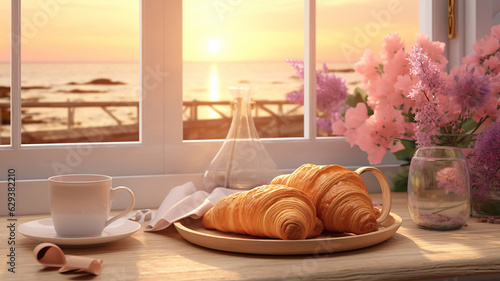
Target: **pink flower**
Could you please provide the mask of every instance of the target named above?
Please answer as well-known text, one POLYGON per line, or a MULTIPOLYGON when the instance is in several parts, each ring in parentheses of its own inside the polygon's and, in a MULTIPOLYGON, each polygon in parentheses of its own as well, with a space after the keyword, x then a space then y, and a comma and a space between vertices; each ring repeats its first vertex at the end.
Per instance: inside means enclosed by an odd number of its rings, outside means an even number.
POLYGON ((481 132, 481 126, 488 126, 489 122, 500 118, 500 25, 492 28, 491 35, 487 35, 476 43, 474 49, 477 53, 466 56, 462 61, 471 65, 469 69, 465 65, 453 69, 449 76, 444 70, 448 61, 443 54, 445 47, 444 43, 430 40, 426 34, 420 33, 415 36, 415 44, 407 51, 398 33, 391 33, 384 37, 384 42, 380 52, 381 60, 375 60, 373 51, 367 50, 355 67, 356 72, 362 75, 363 89, 367 92, 366 103, 360 102, 353 108, 348 108, 343 119, 335 120, 331 125, 334 132, 345 135, 351 146, 356 145, 362 150, 368 153, 368 158, 371 164, 379 164, 387 150, 393 152, 403 148, 399 139, 413 140, 420 146, 433 144, 432 136, 440 134, 461 134, 481 132), (471 118, 477 122, 471 122, 471 118))
POLYGON ((394 56, 397 53, 402 49, 404 48, 404 43, 401 39, 400 35, 396 32, 391 32, 393 33, 390 33, 384 37, 384 43, 380 52, 382 60, 391 60, 394 56))
POLYGON ((384 76, 376 85, 376 89, 371 91, 371 95, 369 96, 367 101, 370 106, 374 107, 381 102, 385 103, 390 102, 387 96, 394 92, 394 82, 390 79, 384 76))
POLYGON ((491 29, 491 35, 497 38, 500 38, 500 25, 494 25, 496 26, 492 26, 491 29))
POLYGON ((436 41, 429 41, 429 36, 423 33, 418 33, 415 38, 416 44, 421 46, 426 54, 428 55, 432 62, 437 63, 440 67, 441 71, 447 65, 448 61, 445 56, 442 55, 445 47, 445 43, 436 41))
POLYGON ((368 119, 368 115, 366 106, 362 103, 358 103, 355 108, 350 108, 346 111, 345 116, 345 120, 346 118, 345 124, 347 128, 351 128, 353 129, 358 128, 368 119))
MULTIPOLYGON (((352 145, 358 145, 362 150, 367 152, 370 164, 375 164, 381 161, 387 150, 395 152, 404 148, 399 142, 394 143, 394 139, 405 132, 404 121, 402 116, 391 106, 384 103, 380 104, 380 110, 377 110, 374 115, 368 117, 366 106, 359 102, 356 107, 348 109, 345 116, 346 121, 345 126, 346 130, 344 134, 347 141, 352 145)), ((341 125, 338 122, 335 126, 341 125)))
POLYGON ((377 144, 387 148, 391 147, 393 142, 394 138, 404 133, 404 128, 402 125, 404 122, 403 118, 400 113, 396 110, 390 104, 384 103, 385 104, 380 104, 374 114, 370 117, 368 122, 371 124, 374 129, 375 134, 378 135, 378 139, 377 144))
POLYGON ((489 58, 485 58, 480 66, 477 67, 479 73, 484 74, 495 74, 499 73, 500 69, 498 69, 498 66, 500 62, 500 60, 498 56, 499 54, 498 54, 494 56, 490 56, 489 58))
POLYGON ((412 87, 413 83, 410 76, 409 75, 405 75, 403 76, 398 76, 396 83, 394 84, 395 94, 393 98, 394 98, 393 105, 400 109, 404 112, 409 112, 410 108, 414 106, 414 103, 412 99, 405 98, 408 96, 409 92, 412 87))
POLYGON ((373 165, 376 163, 380 163, 385 155, 387 151, 384 147, 376 146, 372 141, 371 143, 369 138, 363 138, 360 140, 359 147, 363 150, 369 152, 368 156, 367 158, 370 164, 373 165))
POLYGON ((482 108, 477 109, 472 116, 472 120, 473 119, 477 122, 478 122, 482 119, 486 119, 483 124, 485 127, 489 127, 491 123, 491 121, 500 120, 500 110, 497 109, 500 108, 500 100, 497 98, 499 97, 491 96, 489 100, 485 104, 482 108))
POLYGON ((379 67, 379 63, 378 63, 374 60, 373 53, 371 50, 367 49, 364 53, 359 62, 354 65, 354 68, 356 72, 364 76, 362 82, 366 85, 370 81, 374 81, 378 80, 381 74, 379 67))
POLYGON ((478 56, 483 57, 492 54, 497 50, 500 48, 500 44, 498 38, 491 36, 487 35, 481 39, 472 46, 473 50, 475 51, 478 56))
POLYGON ((390 60, 386 60, 388 61, 384 64, 384 73, 388 76, 395 80, 398 76, 405 75, 409 74, 409 69, 408 65, 407 54, 402 50, 400 50, 393 54, 393 55, 390 60))
POLYGON ((332 123, 332 134, 335 135, 340 136, 344 135, 347 129, 345 125, 343 120, 341 119, 337 119, 336 121, 332 123))
POLYGON ((479 64, 479 58, 474 54, 470 54, 462 58, 462 63, 467 64, 474 65, 479 64))
MULTIPOLYGON (((348 109, 345 114, 345 124, 344 122, 345 130, 344 135, 346 136, 346 140, 351 144, 351 147, 355 145, 358 138, 359 133, 358 128, 362 127, 368 118, 367 110, 366 106, 362 103, 358 103, 356 107, 348 109)), ((337 128, 334 129, 332 125, 332 129, 337 131, 341 131, 341 129, 337 128)), ((339 123, 334 123, 336 127, 340 125, 339 123)))

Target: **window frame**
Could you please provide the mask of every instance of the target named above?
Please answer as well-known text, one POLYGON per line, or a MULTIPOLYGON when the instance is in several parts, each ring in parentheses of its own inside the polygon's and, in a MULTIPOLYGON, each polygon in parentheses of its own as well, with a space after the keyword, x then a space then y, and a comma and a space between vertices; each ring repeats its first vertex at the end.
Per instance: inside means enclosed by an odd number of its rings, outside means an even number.
MULTIPOLYGON (((157 117, 163 115, 163 90, 162 64, 157 63, 157 58, 162 56, 164 45, 147 43, 151 40, 145 36, 153 36, 148 32, 141 32, 140 74, 142 83, 139 89, 141 105, 139 111, 140 121, 140 142, 104 143, 48 144, 25 145, 21 143, 21 82, 21 40, 15 40, 21 38, 21 1, 11 0, 12 13, 11 20, 11 127, 11 140, 10 145, 0 146, 0 157, 7 160, 0 163, 0 170, 5 171, 10 168, 17 168, 22 174, 22 179, 43 179, 57 173, 105 173, 113 176, 124 175, 135 175, 158 174, 163 173, 163 151, 162 132, 163 128, 162 117, 159 121, 157 117)), ((138 1, 141 20, 142 29, 147 30, 156 27, 162 15, 145 16, 146 13, 151 14, 160 3, 149 1, 144 5, 140 5, 138 1)), ((6 173, 1 173, 0 180, 6 180, 6 173)), ((162 33, 155 29, 154 32, 162 33)))
POLYGON ((448 58, 449 62, 447 66, 447 70, 462 64, 462 58, 473 51, 472 47, 474 43, 485 35, 490 33, 491 26, 493 25, 492 17, 490 16, 493 12, 498 14, 500 4, 494 0, 468 1, 456 1, 455 6, 455 38, 449 39, 447 31, 448 20, 446 16, 448 12, 448 1, 419 0, 419 31, 429 35, 430 40, 442 42, 446 44, 444 55, 448 58))
MULTIPOLYGON (((12 42, 12 137, 11 144, 0 148, 0 154, 10 161, 1 162, 0 168, 5 170, 11 167, 18 167, 30 172, 22 177, 28 179, 43 179, 60 172, 69 173, 104 173, 114 176, 203 173, 224 140, 211 140, 183 141, 182 136, 182 0, 143 0, 141 11, 141 64, 142 86, 140 116, 141 138, 140 142, 20 145, 20 71, 19 40, 12 42), (150 86, 151 79, 161 77, 150 86)), ((315 24, 316 0, 306 1, 304 2, 305 22, 305 70, 309 75, 305 75, 304 138, 287 138, 263 139, 262 141, 280 169, 292 169, 307 161, 320 164, 337 163, 346 166, 359 166, 368 164, 365 153, 356 147, 351 148, 343 137, 316 137, 315 107, 315 24)), ((13 38, 20 38, 20 2, 12 0, 13 9, 12 24, 13 38)), ((383 163, 396 164, 389 153, 383 163)), ((6 175, 1 175, 0 180, 4 180, 6 175)))
MULTIPOLYGON (((284 170, 294 169, 302 164, 307 162, 319 164, 337 163, 346 166, 363 166, 368 164, 366 153, 355 147, 351 148, 344 137, 316 137, 316 129, 315 69, 316 57, 315 47, 316 37, 316 26, 314 21, 316 13, 316 0, 304 0, 304 7, 305 44, 304 51, 305 76, 304 81, 305 96, 304 105, 304 138, 277 138, 261 139, 270 155, 276 163, 279 169, 284 170)), ((165 120, 167 128, 175 128, 170 135, 166 132, 165 167, 166 173, 171 174, 191 173, 202 174, 219 149, 224 140, 210 140, 182 141, 182 116, 180 107, 172 109, 174 114, 165 120), (180 155, 172 162, 170 155, 180 155)), ((175 31, 168 29, 182 24, 182 19, 166 16, 169 22, 166 34, 168 42, 177 42, 182 39, 175 31)), ((182 0, 173 0, 166 3, 174 14, 182 14, 182 0)), ((182 79, 168 81, 173 93, 182 93, 182 79)), ((172 48, 175 52, 176 64, 182 64, 182 41, 172 48)), ((175 104, 180 105, 182 101, 182 95, 170 95, 166 94, 166 104, 175 104)), ((392 154, 388 153, 381 165, 398 165, 392 154)))
MULTIPOLYGON (((5 191, 8 168, 15 168, 22 187, 17 195, 31 204, 22 204, 19 213, 47 213, 49 202, 29 199, 48 195, 46 178, 54 174, 52 167, 53 161, 78 161, 78 150, 91 149, 90 155, 80 155, 81 162, 72 169, 71 173, 100 173, 112 175, 115 184, 129 186, 136 194, 136 208, 158 207, 170 189, 187 181, 200 182, 201 176, 225 140, 209 140, 183 141, 182 128, 182 0, 141 0, 141 68, 142 86, 140 115, 141 141, 136 143, 116 143, 37 145, 19 145, 20 130, 12 130, 14 136, 10 146, 0 147, 0 158, 9 160, 0 162, 0 187, 5 191)), ((316 12, 316 0, 304 0, 305 45, 304 50, 305 71, 304 138, 261 139, 264 145, 282 173, 289 172, 304 163, 327 164, 335 163, 351 168, 369 165, 366 153, 346 142, 344 137, 317 137, 316 132, 316 100, 315 96, 316 34, 315 16, 316 12)), ((12 116, 13 124, 19 126, 20 112, 20 80, 20 68, 12 67, 12 101, 13 105, 12 116)), ((400 163, 389 151, 378 166, 389 177, 399 171, 400 163)), ((20 14, 13 13, 12 28, 13 36, 20 34, 20 14)), ((420 13, 419 21, 434 24, 439 15, 420 13)), ((12 43, 12 62, 20 66, 20 57, 14 52, 20 47, 12 43)), ((419 0, 421 10, 431 9, 434 1, 419 0)), ((126 198, 118 198, 112 207, 117 208, 127 205, 126 198)), ((369 191, 379 192, 377 184, 372 188, 368 185, 369 191)), ((12 5, 20 5, 18 0, 12 0, 12 5)), ((0 200, 7 196, 1 191, 0 200)), ((5 210, 0 210, 0 215, 5 214, 5 210)), ((21 9, 17 6, 13 11, 21 9)))

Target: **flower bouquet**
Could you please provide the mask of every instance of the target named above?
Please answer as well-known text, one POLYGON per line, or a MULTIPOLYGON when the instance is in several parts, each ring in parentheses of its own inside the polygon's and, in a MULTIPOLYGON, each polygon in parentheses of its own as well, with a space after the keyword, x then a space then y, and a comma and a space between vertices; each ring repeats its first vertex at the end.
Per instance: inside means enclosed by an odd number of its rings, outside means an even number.
MULTIPOLYGON (((444 71, 448 61, 442 54, 445 47, 444 43, 429 40, 428 36, 421 33, 416 35, 416 43, 407 50, 398 33, 387 34, 379 55, 380 59, 376 60, 372 50, 367 50, 359 62, 355 65, 355 69, 362 77, 364 88, 356 93, 358 102, 347 108, 343 116, 332 123, 333 134, 344 135, 351 146, 357 145, 362 150, 368 153, 368 159, 371 164, 379 164, 386 152, 390 151, 407 165, 410 161, 416 147, 435 145, 444 145, 465 148, 473 147, 476 136, 500 117, 500 26, 494 26, 490 34, 478 41, 474 46, 475 53, 463 58, 463 65, 454 68, 448 73, 444 71)), ((407 183, 407 170, 393 179, 395 191, 405 191, 407 183)), ((471 149, 464 151, 471 160, 477 159, 470 156, 471 149)))

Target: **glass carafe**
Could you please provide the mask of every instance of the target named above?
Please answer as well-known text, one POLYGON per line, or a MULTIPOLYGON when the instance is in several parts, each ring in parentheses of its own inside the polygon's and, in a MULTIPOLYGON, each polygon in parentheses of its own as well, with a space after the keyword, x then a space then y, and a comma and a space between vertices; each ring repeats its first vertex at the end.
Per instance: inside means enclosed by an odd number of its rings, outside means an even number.
POLYGON ((269 183, 277 173, 276 165, 267 152, 258 135, 251 112, 254 102, 252 98, 257 88, 251 87, 229 87, 229 91, 233 97, 231 104, 233 112, 232 122, 226 138, 221 148, 212 161, 205 172, 203 178, 203 185, 206 190, 211 190, 216 187, 224 187, 232 189, 248 189, 269 183))
POLYGON ((414 222, 423 228, 439 230, 449 230, 458 229, 465 225, 470 215, 470 188, 469 169, 467 161, 459 148, 451 147, 438 146, 419 148, 412 159, 409 172, 408 191, 408 203, 409 211, 414 222))

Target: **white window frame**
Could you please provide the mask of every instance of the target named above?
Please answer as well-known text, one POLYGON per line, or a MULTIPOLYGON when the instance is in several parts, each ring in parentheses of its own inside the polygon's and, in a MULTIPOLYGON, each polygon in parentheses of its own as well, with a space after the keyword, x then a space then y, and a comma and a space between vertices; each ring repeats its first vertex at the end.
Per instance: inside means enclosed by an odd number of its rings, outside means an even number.
MULTIPOLYGON (((163 158, 162 119, 156 116, 162 116, 163 92, 163 84, 156 80, 161 79, 160 72, 163 65, 156 62, 156 58, 162 57, 164 47, 160 44, 146 44, 147 39, 143 31, 141 43, 143 52, 140 59, 142 66, 142 88, 136 90, 141 93, 142 106, 149 110, 139 110, 142 134, 140 142, 120 143, 96 143, 25 145, 21 145, 20 116, 21 107, 20 82, 21 70, 20 41, 15 38, 21 38, 21 18, 20 9, 21 1, 11 0, 12 14, 11 26, 12 30, 11 67, 11 104, 12 110, 11 141, 10 145, 0 147, 0 155, 1 159, 0 170, 5 172, 9 168, 16 168, 19 172, 22 179, 42 179, 57 173, 104 173, 112 175, 138 175, 162 173, 163 158)), ((148 27, 152 29, 157 25, 151 18, 143 16, 146 9, 142 9, 142 24, 147 31, 148 27)), ((7 174, 1 173, 0 180, 5 180, 7 174)), ((43 12, 42 8, 39 12, 43 12)))
MULTIPOLYGON (((304 138, 286 138, 266 139, 262 140, 267 150, 276 163, 279 169, 285 170, 294 169, 304 163, 309 162, 318 164, 337 163, 346 166, 355 166, 368 165, 367 155, 356 147, 352 148, 342 137, 316 137, 315 66, 316 59, 315 52, 316 26, 314 21, 316 13, 316 0, 306 0, 304 5, 305 21, 305 52, 304 57, 306 74, 304 81, 305 86, 304 117, 304 138)), ((166 172, 175 174, 184 173, 202 174, 222 144, 223 140, 203 141, 182 141, 182 116, 180 112, 180 107, 172 109, 175 114, 169 116, 168 120, 165 120, 167 127, 175 128, 171 134, 166 133, 166 147, 165 162, 166 172), (170 155, 180 155, 172 162, 170 155)), ((172 92, 177 93, 182 93, 182 79, 177 79, 182 74, 178 73, 171 82, 172 92)), ((178 0, 168 1, 169 9, 178 13, 182 13, 182 1, 178 0)), ((182 95, 166 95, 166 103, 180 105, 182 101, 182 95)), ((176 51, 177 64, 181 65, 182 51, 181 43, 172 48, 176 51)), ((175 28, 183 23, 179 20, 169 18, 170 23, 166 28, 175 28)), ((177 37, 166 38, 170 42, 177 42, 179 35, 174 30, 165 32, 177 37)), ((385 158, 383 164, 395 163, 391 154, 385 158)))
MULTIPOLYGON (((6 187, 7 169, 16 168, 18 183, 17 195, 20 206, 17 210, 19 214, 28 213, 48 213, 48 200, 33 200, 33 198, 47 198, 47 187, 46 178, 54 174, 52 163, 56 161, 71 161, 71 157, 75 157, 74 161, 78 162, 78 149, 85 152, 80 154, 81 162, 73 167, 72 173, 105 173, 113 176, 115 184, 126 185, 132 188, 137 197, 136 208, 146 208, 157 207, 171 188, 188 181, 199 183, 202 174, 222 144, 223 140, 183 141, 182 129, 182 0, 143 0, 141 11, 142 30, 141 34, 142 96, 141 123, 142 137, 139 143, 103 143, 84 145, 20 145, 20 130, 12 128, 13 139, 12 145, 0 148, 0 201, 6 200, 6 187), (91 153, 85 154, 86 149, 90 149, 91 153)), ((264 145, 282 172, 289 172, 304 163, 329 164, 333 163, 352 168, 369 165, 366 153, 355 147, 351 148, 343 137, 316 137, 315 65, 316 57, 315 51, 316 31, 315 21, 316 9, 316 0, 304 0, 305 25, 305 74, 304 138, 262 139, 264 145)), ((12 51, 12 98, 14 127, 19 127, 20 103, 20 69, 14 65, 20 65, 20 57, 12 51)), ((379 167, 389 176, 397 171, 399 163, 391 153, 387 153, 379 167)), ((12 14, 12 28, 14 36, 20 33, 20 14, 12 14)), ((126 205, 126 198, 117 198, 115 208, 126 205)), ((433 4, 426 0, 420 0, 422 9, 426 9, 433 4)), ((430 18, 421 16, 420 21, 433 19, 434 15, 430 18)), ((19 0, 12 0, 12 5, 19 5, 19 0)), ((7 210, 0 210, 0 215, 5 215, 7 210)), ((12 50, 18 50, 20 46, 14 46, 12 50)))
POLYGON ((456 23, 455 28, 455 38, 449 40, 447 32, 447 19, 448 1, 419 0, 419 31, 429 35, 430 40, 444 42, 446 45, 444 55, 449 59, 448 70, 454 67, 462 64, 462 58, 473 51, 472 47, 475 42, 486 34, 490 33, 491 26, 493 25, 492 17, 492 13, 498 16, 500 7, 500 0, 478 0, 456 1, 455 12, 456 23))

